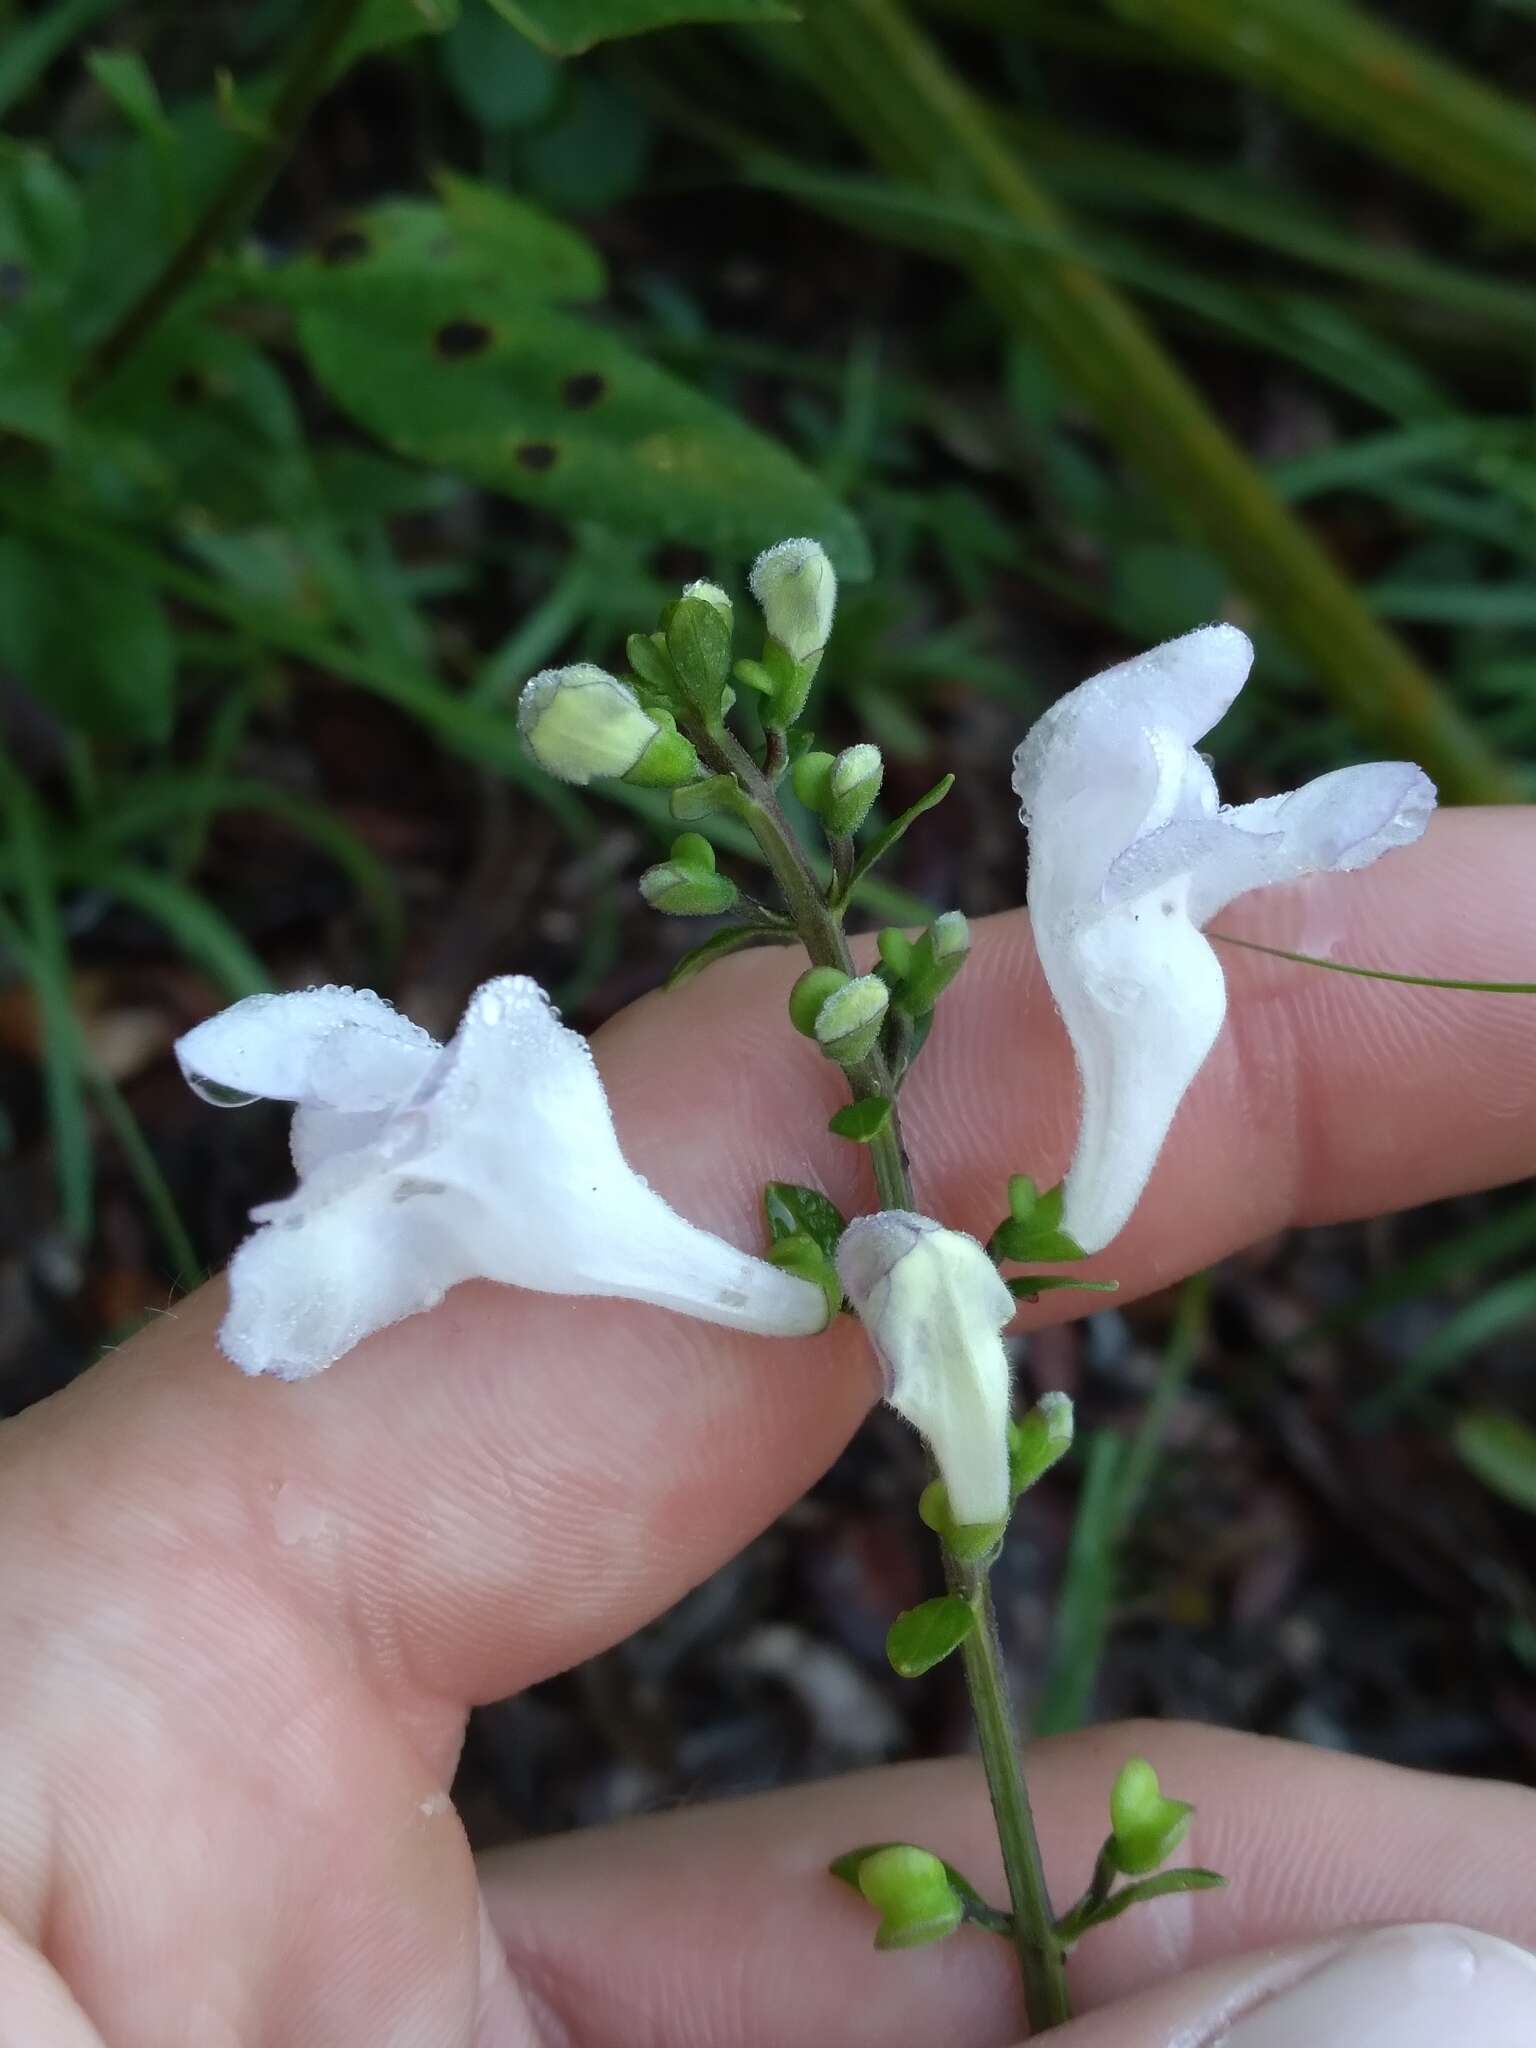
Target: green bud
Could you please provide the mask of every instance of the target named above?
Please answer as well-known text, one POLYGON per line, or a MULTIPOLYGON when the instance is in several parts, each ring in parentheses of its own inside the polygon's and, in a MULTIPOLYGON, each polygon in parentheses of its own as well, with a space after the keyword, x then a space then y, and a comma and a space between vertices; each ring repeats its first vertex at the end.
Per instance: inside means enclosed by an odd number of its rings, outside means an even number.
POLYGON ((963 968, 969 953, 970 937, 968 922, 961 911, 943 913, 912 946, 911 957, 901 994, 902 1006, 916 1016, 932 1010, 941 995, 963 968))
POLYGON ((1188 1803, 1164 1798, 1153 1766, 1143 1758, 1129 1759, 1116 1778, 1110 1797, 1112 1836, 1110 1852, 1117 1867, 1125 1876, 1140 1876, 1156 1870, 1178 1848, 1190 1829, 1194 1808, 1188 1803))
POLYGON ((791 539, 770 548, 759 556, 749 576, 752 593, 761 607, 770 640, 776 642, 798 666, 818 659, 829 637, 836 602, 837 578, 823 547, 812 539, 791 539))
POLYGON ((673 842, 670 851, 671 860, 676 864, 693 868, 703 873, 712 874, 716 868, 716 856, 714 847, 706 837, 697 833, 680 834, 673 842))
POLYGON ((706 721, 720 717, 731 661, 731 621, 728 601, 724 615, 712 599, 687 593, 667 610, 666 646, 684 698, 706 721))
POLYGON ((1048 1391, 1022 1419, 1010 1422, 1008 1433, 1010 1481, 1014 1499, 1034 1485, 1071 1447, 1074 1436, 1074 1414, 1072 1401, 1064 1392, 1048 1391))
POLYGON ((710 842, 697 833, 681 834, 672 845, 670 859, 647 869, 640 879, 640 890, 646 902, 653 908, 675 915, 718 915, 732 908, 739 897, 735 883, 715 872, 715 852, 710 842))
POLYGON ((643 707, 632 688, 591 663, 541 671, 525 684, 518 702, 518 726, 524 742, 539 765, 562 780, 584 786, 595 778, 621 777, 637 769, 659 737, 672 738, 659 719, 643 707))
POLYGON ((860 743, 846 749, 837 756, 828 778, 825 816, 829 830, 838 835, 852 834, 862 825, 877 797, 883 780, 884 766, 880 750, 871 743, 860 743))
POLYGON ((824 816, 828 798, 828 784, 836 757, 826 751, 809 751, 795 762, 791 774, 792 785, 799 800, 815 815, 824 816))
POLYGON ((830 996, 848 983, 850 977, 841 970, 826 965, 806 969, 796 981, 789 995, 789 1014, 794 1027, 809 1039, 817 1036, 816 1020, 823 1006, 830 996))
POLYGON ((687 584, 683 592, 684 599, 699 599, 712 605, 729 626, 733 618, 733 606, 730 597, 719 585, 704 579, 687 584))
POLYGON ((865 1059, 877 1041, 889 1007, 889 991, 876 974, 867 974, 847 981, 824 1001, 815 1018, 814 1034, 824 1053, 841 1065, 852 1066, 865 1059))
POLYGON ((900 983, 910 971, 913 955, 913 943, 903 932, 895 928, 886 928, 878 934, 877 945, 880 959, 895 980, 900 983))
POLYGON ((964 1908, 940 1859, 917 1846, 903 1844, 877 1849, 863 1859, 856 1874, 859 1891, 882 1915, 876 1938, 876 1948, 891 1949, 920 1946, 937 1941, 954 1932, 963 1922, 964 1908))

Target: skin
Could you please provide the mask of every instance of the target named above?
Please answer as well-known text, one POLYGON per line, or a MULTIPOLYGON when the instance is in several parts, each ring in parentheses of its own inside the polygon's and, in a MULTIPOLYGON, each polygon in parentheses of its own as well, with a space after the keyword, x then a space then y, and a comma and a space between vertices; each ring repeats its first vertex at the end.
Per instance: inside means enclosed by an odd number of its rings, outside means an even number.
MULTIPOLYGON (((791 1503, 838 1452, 875 1395, 874 1375, 850 1323, 805 1344, 742 1339, 655 1310, 467 1286, 302 1386, 242 1380, 213 1349, 222 1289, 212 1285, 0 1436, 0 2048, 729 2048, 932 2043, 1001 2048, 1023 2031, 1004 1945, 972 1931, 933 1951, 876 1956, 867 1910, 820 1874, 831 1854, 870 1837, 927 1841, 995 1891, 997 1866, 979 1773, 967 1761, 915 1766, 538 1844, 475 1867, 447 1795, 467 1712, 612 1644, 681 1595, 791 1503)), ((1062 2048, 1147 2048, 1191 2033, 1189 2003, 1304 1966, 1283 1954, 1239 1967, 1233 1957, 1363 1923, 1440 1917, 1536 1943, 1536 1802, 1518 1788, 1445 1781, 1215 1730, 1112 1728, 1041 1746, 1030 1759, 1049 1867, 1065 1890, 1088 1869, 1116 1764, 1138 1750, 1201 1809, 1189 1853, 1228 1872, 1233 1890, 1146 1908, 1089 1940, 1072 1967, 1081 2010, 1062 2048)), ((1363 1216, 1536 1171, 1536 1031, 1524 1000, 1387 987, 1230 952, 1231 1017, 1131 1227, 1094 1265, 1140 1293, 1289 1224, 1363 1216)), ((628 1155, 687 1216, 755 1244, 757 1188, 770 1175, 820 1182, 847 1210, 868 1206, 860 1155, 822 1133, 839 1080, 784 1023, 785 955, 728 962, 680 996, 647 998, 603 1032, 598 1049, 628 1155), (671 1106, 665 1061, 686 1044, 686 1115, 671 1106)), ((909 1091, 908 1127, 922 1205, 956 1226, 986 1231, 1011 1170, 1053 1180, 1067 1159, 1074 1111, 1070 1059, 1018 914, 985 926, 909 1091)), ((1372 964, 1480 978, 1529 978, 1536 959, 1536 816, 1490 812, 1441 817, 1425 842, 1362 874, 1256 897, 1220 921, 1245 935, 1372 964)), ((1027 1312, 1036 1324, 1073 1311, 1071 1295, 1027 1312)))

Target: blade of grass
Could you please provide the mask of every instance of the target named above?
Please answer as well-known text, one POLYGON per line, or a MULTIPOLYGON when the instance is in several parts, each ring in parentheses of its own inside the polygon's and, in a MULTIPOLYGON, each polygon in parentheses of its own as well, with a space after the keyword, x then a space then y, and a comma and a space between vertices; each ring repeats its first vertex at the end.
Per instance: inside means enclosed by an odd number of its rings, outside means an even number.
MULTIPOLYGON (((1009 323, 1040 337, 1061 375, 1088 405, 1105 433, 1222 560, 1363 731, 1420 760, 1455 800, 1494 800, 1514 793, 1513 779, 1473 726, 1366 607, 1304 527, 1283 506, 1130 307, 1088 262, 977 244, 966 266, 1009 323)), ((1065 223, 990 123, 985 110, 892 0, 823 0, 794 35, 773 42, 887 169, 938 191, 991 199, 1031 232, 1065 233, 1065 223)))
POLYGON ((1358 1406, 1354 1419, 1364 1428, 1379 1426, 1410 1405, 1428 1386, 1459 1368, 1474 1352, 1536 1318, 1536 1271, 1525 1271, 1489 1287, 1452 1314, 1432 1337, 1401 1362, 1390 1384, 1358 1406))
POLYGON ((1291 951, 1208 929, 1207 936, 1218 943, 1298 964, 1352 976, 1402 985, 1499 995, 1536 995, 1536 983, 1493 982, 1422 976, 1408 973, 1371 968, 1291 951))
POLYGON ((190 958, 199 963, 214 981, 234 999, 272 990, 271 975, 230 922, 199 893, 174 879, 147 868, 119 862, 81 870, 85 878, 163 926, 190 958))
POLYGON ((1107 0, 1117 18, 1159 36, 1189 56, 1271 93, 1362 148, 1388 157, 1502 226, 1526 235, 1536 232, 1536 122, 1519 103, 1427 51, 1344 0, 1164 0, 1107 0))
POLYGON ((25 97, 51 63, 97 20, 112 11, 118 0, 62 0, 16 27, 7 27, 4 49, 0 51, 0 117, 25 97))
POLYGON ((189 1293, 207 1278, 173 1193, 130 1106, 108 1074, 94 1061, 87 1061, 86 1077, 102 1118, 117 1143, 167 1253, 175 1286, 189 1293))

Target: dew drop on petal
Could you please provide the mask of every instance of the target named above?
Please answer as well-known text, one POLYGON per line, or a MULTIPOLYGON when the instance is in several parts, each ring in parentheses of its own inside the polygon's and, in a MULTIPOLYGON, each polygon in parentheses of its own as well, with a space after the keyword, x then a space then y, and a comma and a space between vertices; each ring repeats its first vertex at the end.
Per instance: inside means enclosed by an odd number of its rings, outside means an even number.
POLYGON ((260 1096, 230 1087, 196 1073, 187 1073, 185 1077, 188 1085, 197 1096, 210 1105, 223 1108, 239 1108, 248 1106, 262 1099, 260 1096))

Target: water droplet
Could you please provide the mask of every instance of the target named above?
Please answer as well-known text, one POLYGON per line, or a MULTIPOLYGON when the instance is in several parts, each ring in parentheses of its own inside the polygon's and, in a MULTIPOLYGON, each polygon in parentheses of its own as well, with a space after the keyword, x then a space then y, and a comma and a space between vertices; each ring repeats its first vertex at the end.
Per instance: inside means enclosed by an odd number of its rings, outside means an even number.
POLYGON ((193 1092, 203 1100, 211 1105, 223 1108, 236 1108, 248 1106, 262 1098, 258 1095, 239 1090, 194 1073, 187 1073, 186 1080, 193 1092))

